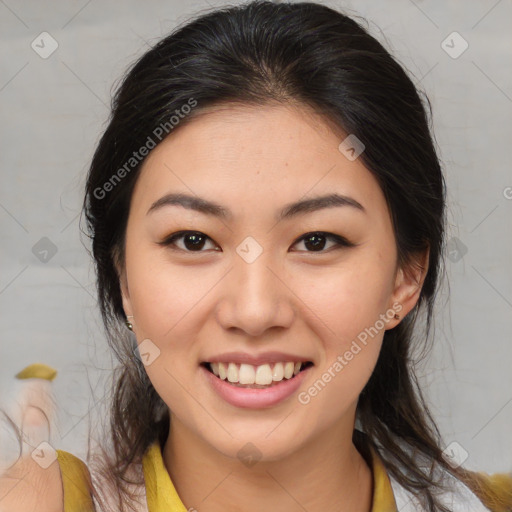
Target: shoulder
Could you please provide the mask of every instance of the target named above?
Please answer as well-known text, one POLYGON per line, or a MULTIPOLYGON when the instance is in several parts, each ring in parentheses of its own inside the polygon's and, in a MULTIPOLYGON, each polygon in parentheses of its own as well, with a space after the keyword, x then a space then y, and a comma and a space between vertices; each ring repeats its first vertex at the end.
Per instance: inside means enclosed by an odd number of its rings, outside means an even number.
POLYGON ((82 512, 94 511, 94 507, 92 499, 92 485, 90 473, 85 463, 74 455, 65 451, 57 450, 56 454, 60 471, 63 493, 63 509, 65 512, 79 510, 82 512))
POLYGON ((472 471, 468 473, 471 479, 471 484, 469 484, 472 490, 487 507, 493 512, 508 512, 512 511, 512 473, 498 473, 490 474, 482 472, 476 472, 472 471))

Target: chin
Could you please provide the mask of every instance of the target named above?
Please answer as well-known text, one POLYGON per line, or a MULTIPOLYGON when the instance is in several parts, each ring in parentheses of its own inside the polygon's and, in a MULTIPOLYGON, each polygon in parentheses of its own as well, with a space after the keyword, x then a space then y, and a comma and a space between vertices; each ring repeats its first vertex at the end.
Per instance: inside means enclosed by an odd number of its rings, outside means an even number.
POLYGON ((255 462, 270 462, 282 460, 299 449, 302 444, 298 437, 283 429, 283 431, 278 433, 277 430, 269 435, 267 434, 272 430, 267 428, 259 430, 252 428, 246 428, 241 432, 235 433, 230 431, 234 437, 223 436, 222 439, 203 437, 204 441, 227 458, 238 459, 248 467, 251 467, 255 462))

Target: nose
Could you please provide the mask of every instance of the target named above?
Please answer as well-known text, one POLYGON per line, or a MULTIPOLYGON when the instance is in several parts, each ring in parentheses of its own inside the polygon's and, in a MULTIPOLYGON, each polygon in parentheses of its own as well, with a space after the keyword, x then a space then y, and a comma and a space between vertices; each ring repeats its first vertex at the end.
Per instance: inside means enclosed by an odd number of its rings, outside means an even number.
POLYGON ((222 327, 227 330, 238 330, 252 337, 262 337, 267 330, 274 328, 289 328, 293 321, 294 315, 293 299, 294 295, 281 267, 271 262, 265 250, 256 260, 250 263, 237 255, 235 255, 233 266, 231 270, 225 278, 222 299, 217 306, 217 320, 222 327))

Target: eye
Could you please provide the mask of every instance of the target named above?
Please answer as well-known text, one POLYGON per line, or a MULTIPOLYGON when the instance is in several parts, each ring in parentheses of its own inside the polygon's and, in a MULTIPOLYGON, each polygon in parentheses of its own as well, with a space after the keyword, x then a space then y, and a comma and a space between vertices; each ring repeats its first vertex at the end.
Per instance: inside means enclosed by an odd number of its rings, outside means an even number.
POLYGON ((326 240, 330 240, 334 242, 331 248, 352 247, 356 245, 343 237, 335 234, 320 231, 318 232, 311 232, 302 236, 294 245, 303 242, 305 247, 311 249, 305 252, 328 252, 323 250, 326 244, 326 240))
MULTIPOLYGON (((207 241, 213 242, 208 236, 203 233, 196 231, 180 231, 169 236, 157 244, 188 252, 201 252, 207 241), (178 240, 183 240, 183 246, 179 247, 177 243, 178 240)), ((311 250, 306 250, 306 252, 324 252, 326 241, 330 240, 334 243, 330 248, 351 247, 356 245, 345 238, 336 234, 319 231, 317 232, 311 232, 304 235, 293 244, 294 246, 303 242, 305 247, 311 250)))
POLYGON ((196 231, 181 231, 171 235, 164 240, 158 243, 164 246, 176 246, 171 248, 188 252, 205 252, 200 250, 204 247, 206 240, 211 240, 208 236, 200 232, 196 231), (176 240, 183 239, 184 243, 184 247, 177 247, 176 240))

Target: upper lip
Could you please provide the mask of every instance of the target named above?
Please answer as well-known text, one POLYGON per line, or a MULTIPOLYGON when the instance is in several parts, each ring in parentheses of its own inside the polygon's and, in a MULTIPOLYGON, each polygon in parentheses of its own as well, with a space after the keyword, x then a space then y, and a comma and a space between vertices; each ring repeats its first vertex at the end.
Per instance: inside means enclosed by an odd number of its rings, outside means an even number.
POLYGON ((257 355, 241 352, 228 352, 212 356, 205 361, 209 363, 216 362, 243 364, 248 364, 256 366, 262 365, 266 363, 289 362, 307 362, 312 360, 302 356, 281 352, 273 351, 271 352, 265 352, 257 355))

